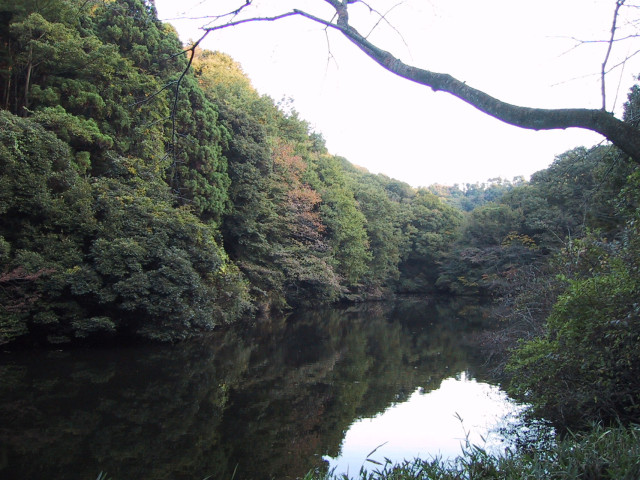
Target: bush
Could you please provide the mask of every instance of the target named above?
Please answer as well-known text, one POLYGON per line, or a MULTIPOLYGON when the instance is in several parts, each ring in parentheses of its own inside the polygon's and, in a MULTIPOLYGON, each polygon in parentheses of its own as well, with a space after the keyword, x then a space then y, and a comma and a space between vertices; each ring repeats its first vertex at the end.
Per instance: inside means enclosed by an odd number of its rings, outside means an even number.
POLYGON ((512 373, 511 393, 522 400, 532 403, 538 413, 560 426, 580 427, 597 420, 608 422, 615 420, 639 422, 640 418, 640 351, 637 347, 640 336, 640 280, 636 273, 635 250, 624 246, 616 255, 610 255, 611 248, 606 244, 588 238, 575 244, 572 251, 563 253, 579 261, 573 261, 573 280, 566 279, 567 287, 557 300, 548 319, 544 337, 521 344, 516 350, 507 369, 512 373))

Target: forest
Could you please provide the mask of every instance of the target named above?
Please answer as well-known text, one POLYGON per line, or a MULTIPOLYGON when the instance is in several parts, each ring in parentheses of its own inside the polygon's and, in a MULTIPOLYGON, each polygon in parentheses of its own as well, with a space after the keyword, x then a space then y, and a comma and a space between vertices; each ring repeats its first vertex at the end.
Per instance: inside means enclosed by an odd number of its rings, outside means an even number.
MULTIPOLYGON (((63 0, 1 2, 0 6, 0 346, 22 348, 106 344, 135 341, 174 342, 241 320, 311 306, 387 299, 402 294, 470 296, 494 300, 501 327, 488 336, 487 350, 500 361, 500 373, 510 381, 510 391, 559 427, 586 428, 595 422, 628 424, 640 422, 640 170, 629 156, 614 146, 581 147, 558 155, 551 165, 530 178, 493 179, 483 184, 417 188, 380 174, 375 175, 328 151, 322 136, 294 111, 257 92, 239 64, 224 53, 197 49, 191 65, 173 27, 158 20, 152 3, 141 0, 93 1, 63 0)), ((636 129, 640 118, 640 86, 628 94, 624 121, 636 129)))
POLYGON ((158 21, 151 7, 139 1, 91 3, 62 0, 37 9, 38 2, 23 2, 4 14, 2 65, 2 267, 3 343, 14 340, 54 344, 101 341, 111 336, 173 341, 248 316, 307 305, 380 298, 399 292, 425 292, 436 286, 438 265, 457 235, 463 216, 460 210, 426 189, 417 189, 381 175, 372 175, 327 152, 323 138, 293 111, 286 114, 271 98, 260 96, 234 60, 219 52, 199 51, 191 69, 183 76, 187 60, 173 28, 158 21))

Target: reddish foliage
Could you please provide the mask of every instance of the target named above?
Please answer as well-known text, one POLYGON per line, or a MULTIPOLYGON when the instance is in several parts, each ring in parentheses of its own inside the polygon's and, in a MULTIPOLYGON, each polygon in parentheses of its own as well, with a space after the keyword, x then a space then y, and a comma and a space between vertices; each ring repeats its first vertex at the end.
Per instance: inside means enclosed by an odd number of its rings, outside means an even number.
POLYGON ((298 155, 294 155, 294 147, 290 144, 280 143, 273 148, 273 157, 274 165, 283 175, 284 179, 291 184, 300 182, 300 178, 307 168, 306 162, 298 155))
POLYGON ((12 312, 19 312, 31 305, 40 298, 39 294, 25 291, 25 284, 33 283, 43 276, 54 272, 54 269, 42 268, 35 272, 31 273, 28 272, 21 266, 7 272, 0 273, 0 286, 10 300, 5 302, 2 307, 5 311, 12 312))

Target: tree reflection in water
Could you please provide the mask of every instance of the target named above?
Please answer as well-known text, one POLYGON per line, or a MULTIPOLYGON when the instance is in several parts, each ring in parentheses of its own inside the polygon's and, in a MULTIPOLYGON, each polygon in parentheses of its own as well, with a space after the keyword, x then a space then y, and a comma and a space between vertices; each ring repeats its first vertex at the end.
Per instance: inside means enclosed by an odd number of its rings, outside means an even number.
POLYGON ((204 338, 175 345, 46 352, 3 353, 0 362, 0 478, 91 479, 104 470, 114 479, 166 479, 233 478, 238 479, 297 478, 312 468, 326 469, 328 464, 322 457, 337 457, 347 428, 358 418, 372 417, 395 403, 405 401, 418 387, 427 392, 439 387, 443 379, 462 371, 474 378, 483 376, 472 332, 484 326, 483 310, 449 302, 406 301, 292 314, 288 317, 220 331, 204 338))

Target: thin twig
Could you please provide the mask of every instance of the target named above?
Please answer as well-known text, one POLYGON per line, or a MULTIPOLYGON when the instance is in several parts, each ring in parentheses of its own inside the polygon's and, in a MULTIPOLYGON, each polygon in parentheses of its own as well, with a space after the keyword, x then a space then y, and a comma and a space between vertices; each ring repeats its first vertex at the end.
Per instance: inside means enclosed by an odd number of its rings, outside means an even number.
MULTIPOLYGON (((212 26, 207 26, 200 28, 207 33, 217 30, 233 27, 246 23, 253 22, 260 22, 267 21, 271 22, 279 20, 291 16, 300 15, 299 11, 296 10, 288 12, 282 14, 270 17, 256 17, 248 18, 236 21, 228 22, 220 25, 212 26)), ((201 42, 204 38, 200 38, 197 43, 201 42)))
POLYGON ((606 112, 606 85, 605 81, 606 73, 606 66, 614 43, 617 26, 618 14, 620 9, 624 4, 626 0, 617 0, 616 3, 611 30, 611 34, 606 54, 603 62, 601 68, 601 84, 602 106, 602 110, 606 112))
POLYGON ((626 60, 621 64, 622 66, 621 71, 619 76, 618 85, 616 89, 616 95, 615 95, 612 107, 612 111, 615 111, 616 105, 618 101, 618 97, 620 92, 621 86, 626 65, 626 60))
POLYGON ((127 106, 132 107, 137 106, 148 102, 152 99, 157 96, 165 90, 176 83, 174 80, 173 82, 169 82, 166 84, 161 88, 155 92, 131 103, 127 106))
MULTIPOLYGON (((205 15, 192 17, 182 16, 175 17, 169 18, 162 19, 166 21, 177 20, 201 20, 210 19, 210 21, 217 21, 230 16, 234 19, 244 9, 252 4, 252 0, 246 0, 244 4, 236 9, 231 11, 227 13, 216 15, 205 15)), ((202 0, 196 7, 204 3, 202 0)))
POLYGON ((628 55, 620 62, 614 65, 608 69, 606 73, 609 73, 617 68, 626 64, 626 62, 635 56, 640 53, 640 50, 638 50, 633 53, 629 55, 628 55))
POLYGON ((328 55, 327 58, 327 63, 325 71, 325 76, 327 72, 330 64, 333 59, 334 64, 339 68, 338 62, 337 61, 332 52, 330 42, 330 38, 328 34, 328 30, 325 26, 324 32, 325 30, 325 39, 326 37, 328 55))
POLYGON ((363 3, 369 8, 371 12, 376 13, 380 18, 365 37, 368 38, 383 20, 389 27, 393 29, 400 38, 405 46, 408 48, 410 48, 399 30, 392 24, 386 18, 388 14, 398 7, 404 3, 404 1, 400 1, 387 10, 384 14, 382 14, 364 2, 363 3))

